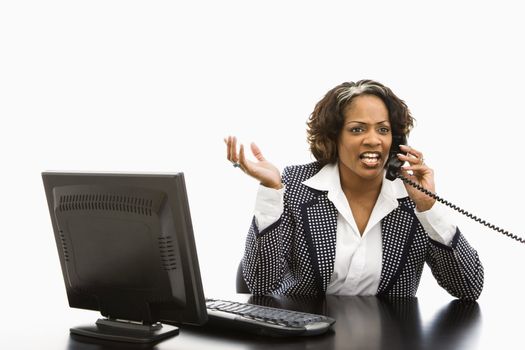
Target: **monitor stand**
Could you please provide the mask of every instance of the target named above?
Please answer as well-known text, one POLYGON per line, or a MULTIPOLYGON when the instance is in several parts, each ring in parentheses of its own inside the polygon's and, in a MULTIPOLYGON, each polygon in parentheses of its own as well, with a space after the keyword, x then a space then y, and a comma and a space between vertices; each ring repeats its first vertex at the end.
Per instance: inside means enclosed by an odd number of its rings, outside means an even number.
POLYGON ((83 326, 69 329, 71 333, 84 336, 107 340, 132 343, 147 343, 156 342, 177 335, 179 331, 178 327, 158 323, 151 325, 141 324, 123 320, 105 319, 98 319, 95 325, 83 326))

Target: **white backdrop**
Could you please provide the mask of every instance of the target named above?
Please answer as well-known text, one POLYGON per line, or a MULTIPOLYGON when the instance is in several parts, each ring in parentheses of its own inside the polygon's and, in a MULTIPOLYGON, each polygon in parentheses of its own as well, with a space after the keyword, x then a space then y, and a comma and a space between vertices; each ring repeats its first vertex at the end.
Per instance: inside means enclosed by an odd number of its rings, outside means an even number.
MULTIPOLYGON (((235 272, 243 251, 245 235, 250 224, 257 183, 232 167, 225 157, 224 136, 237 134, 244 143, 256 141, 267 158, 280 167, 312 161, 305 138, 305 123, 316 102, 332 87, 344 81, 373 78, 387 85, 408 104, 418 122, 408 142, 425 153, 426 162, 435 169, 438 194, 498 225, 525 235, 520 202, 525 192, 520 183, 523 172, 524 111, 522 101, 525 56, 522 43, 525 26, 518 5, 510 1, 486 2, 462 1, 430 5, 415 1, 380 2, 322 1, 141 1, 17 1, 0 2, 0 100, 2 169, 1 174, 1 295, 9 313, 0 323, 25 320, 16 310, 22 304, 36 311, 69 317, 73 324, 86 313, 68 308, 40 173, 45 170, 158 171, 184 171, 186 178, 204 286, 207 296, 223 296, 234 291, 235 272)), ((486 271, 484 290, 479 302, 490 308, 499 296, 524 294, 521 269, 525 264, 524 247, 450 211, 451 215, 480 255, 486 271)), ((439 305, 452 298, 438 286, 426 268, 417 297, 432 299, 439 305)))

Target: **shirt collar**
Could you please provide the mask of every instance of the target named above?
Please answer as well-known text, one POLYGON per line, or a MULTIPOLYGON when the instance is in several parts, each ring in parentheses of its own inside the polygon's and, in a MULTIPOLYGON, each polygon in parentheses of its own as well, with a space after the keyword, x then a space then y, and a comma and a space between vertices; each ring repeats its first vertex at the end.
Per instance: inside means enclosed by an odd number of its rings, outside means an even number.
MULTIPOLYGON (((332 192, 333 194, 342 192, 340 182, 338 162, 325 165, 319 172, 310 178, 301 183, 315 190, 332 192)), ((397 207, 398 202, 397 199, 407 197, 408 194, 401 180, 397 179, 393 181, 387 180, 384 176, 383 178, 381 190, 378 200, 382 199, 397 207)))

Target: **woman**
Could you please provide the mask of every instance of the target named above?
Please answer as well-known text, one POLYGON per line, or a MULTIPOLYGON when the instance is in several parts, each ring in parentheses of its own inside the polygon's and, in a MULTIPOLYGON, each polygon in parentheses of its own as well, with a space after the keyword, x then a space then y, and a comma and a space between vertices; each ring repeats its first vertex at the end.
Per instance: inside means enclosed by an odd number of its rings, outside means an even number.
POLYGON ((226 138, 228 159, 237 167, 260 182, 254 217, 248 235, 241 269, 247 284, 253 294, 319 294, 415 296, 425 261, 429 266, 439 284, 455 297, 474 300, 478 298, 483 286, 483 269, 477 253, 471 246, 435 200, 398 179, 392 182, 384 178, 388 158, 395 157, 406 164, 401 169, 401 174, 428 190, 435 192, 433 171, 424 163, 422 153, 409 146, 395 144, 405 139, 414 123, 407 106, 388 87, 371 80, 362 80, 355 83, 344 83, 329 91, 316 106, 308 122, 308 139, 311 151, 317 161, 310 164, 286 167, 281 175, 278 169, 265 159, 256 144, 250 145, 257 162, 246 159, 243 144, 237 152, 236 137, 226 138), (401 152, 391 154, 398 146, 401 152))

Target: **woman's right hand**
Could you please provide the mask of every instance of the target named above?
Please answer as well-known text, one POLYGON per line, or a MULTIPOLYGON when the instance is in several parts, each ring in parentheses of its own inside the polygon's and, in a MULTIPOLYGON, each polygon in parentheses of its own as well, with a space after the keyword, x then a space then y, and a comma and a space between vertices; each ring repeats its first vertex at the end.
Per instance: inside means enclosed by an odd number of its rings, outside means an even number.
POLYGON ((280 189, 283 187, 279 170, 264 158, 259 148, 253 143, 251 143, 251 150, 258 162, 254 162, 246 159, 244 152, 244 147, 241 143, 239 151, 237 153, 237 138, 234 136, 229 136, 223 140, 226 144, 227 150, 227 159, 234 164, 238 163, 241 170, 252 177, 258 180, 263 186, 276 189, 280 189))

